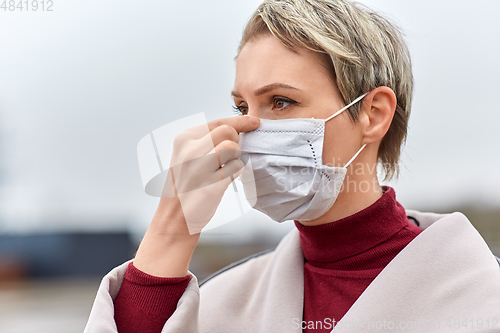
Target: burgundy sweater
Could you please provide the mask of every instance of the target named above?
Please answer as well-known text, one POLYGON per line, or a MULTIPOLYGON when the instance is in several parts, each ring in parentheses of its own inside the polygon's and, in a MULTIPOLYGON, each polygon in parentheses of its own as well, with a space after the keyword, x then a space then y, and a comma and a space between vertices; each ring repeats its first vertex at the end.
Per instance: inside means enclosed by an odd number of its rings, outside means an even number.
MULTIPOLYGON (((372 281, 397 254, 423 230, 409 222, 404 209, 396 200, 394 189, 385 186, 383 196, 372 205, 353 215, 337 221, 317 226, 304 226, 295 220, 295 224, 300 234, 300 239, 305 259, 304 272, 304 309, 302 326, 306 333, 331 332, 330 324, 339 321, 372 281), (319 321, 324 323, 323 329, 320 329, 319 321)), ((176 309, 177 303, 188 284, 190 276, 175 278, 162 278, 149 275, 137 269, 132 263, 128 266, 123 283, 114 302, 116 323, 119 332, 124 333, 132 332, 159 333, 167 320, 176 309)))

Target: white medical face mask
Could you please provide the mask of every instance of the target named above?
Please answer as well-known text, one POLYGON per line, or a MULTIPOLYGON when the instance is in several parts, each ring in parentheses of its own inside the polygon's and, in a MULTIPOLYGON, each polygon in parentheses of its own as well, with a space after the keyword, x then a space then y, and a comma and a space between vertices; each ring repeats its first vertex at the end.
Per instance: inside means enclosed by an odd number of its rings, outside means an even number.
POLYGON ((315 219, 325 214, 332 206, 337 198, 346 174, 347 168, 363 149, 366 144, 342 167, 334 167, 323 165, 322 156, 324 139, 325 123, 341 113, 364 98, 364 94, 328 118, 324 119, 294 119, 272 120, 262 119, 259 128, 253 131, 240 134, 240 146, 242 151, 249 155, 249 161, 240 178, 243 183, 246 197, 252 207, 266 214, 276 221, 296 220, 307 221, 315 219))

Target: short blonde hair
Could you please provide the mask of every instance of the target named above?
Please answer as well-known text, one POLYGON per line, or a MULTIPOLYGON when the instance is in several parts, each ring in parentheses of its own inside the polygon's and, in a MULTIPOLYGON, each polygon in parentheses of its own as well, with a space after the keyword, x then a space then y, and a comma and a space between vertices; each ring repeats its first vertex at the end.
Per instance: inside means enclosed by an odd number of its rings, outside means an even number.
MULTIPOLYGON (((399 29, 387 19, 365 7, 345 0, 265 0, 253 15, 245 28, 238 52, 252 39, 262 34, 270 32, 286 46, 292 49, 297 46, 328 55, 333 65, 333 76, 346 105, 356 98, 380 86, 387 86, 393 90, 397 99, 396 110, 391 124, 379 147, 378 160, 382 165, 385 172, 385 180, 390 179, 399 172, 398 162, 402 145, 406 141, 408 120, 410 115, 413 89, 413 78, 409 51, 399 29)), ((357 120, 360 108, 360 103, 349 108, 352 119, 357 120)))

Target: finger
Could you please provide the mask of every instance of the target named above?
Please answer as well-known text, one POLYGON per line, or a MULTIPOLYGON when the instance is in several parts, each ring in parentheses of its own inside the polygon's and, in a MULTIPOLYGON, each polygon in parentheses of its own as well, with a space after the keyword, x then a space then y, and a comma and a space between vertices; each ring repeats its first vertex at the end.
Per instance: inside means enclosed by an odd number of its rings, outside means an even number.
MULTIPOLYGON (((237 172, 238 169, 233 170, 234 166, 234 161, 240 161, 239 163, 243 165, 242 161, 238 159, 240 150, 236 150, 231 149, 222 151, 227 153, 220 154, 224 165, 221 169, 218 162, 217 155, 215 151, 211 153, 182 163, 171 167, 175 188, 178 194, 186 193, 192 191, 200 189, 215 183, 232 175, 233 174, 228 172, 237 172), (232 166, 228 169, 223 169, 228 165, 232 166), (223 170, 228 170, 225 175, 223 170)), ((237 146, 236 143, 229 141, 229 143, 237 146)))
MULTIPOLYGON (((206 153, 206 155, 217 154, 217 158, 219 159, 219 163, 218 167, 224 164, 229 160, 236 158, 240 158, 241 154, 241 149, 237 142, 230 140, 225 140, 220 142, 211 149, 207 149, 210 147, 205 144, 201 142, 201 145, 204 145, 206 150, 208 150, 206 153)), ((206 140, 211 140, 210 135, 200 140, 200 142, 206 140)), ((229 127, 228 125, 223 127, 229 127)))
POLYGON ((219 167, 225 164, 229 161, 235 159, 239 159, 241 155, 241 151, 238 145, 238 144, 233 141, 224 141, 221 143, 216 147, 213 149, 215 150, 210 153, 216 152, 217 154, 218 159, 220 163, 219 167))
POLYGON ((256 117, 250 116, 235 116, 237 117, 224 118, 215 120, 208 123, 209 130, 211 131, 218 127, 224 125, 228 125, 235 129, 238 133, 242 132, 246 132, 254 130, 260 125, 260 119, 256 117))
MULTIPOLYGON (((205 130, 201 127, 195 127, 185 132, 176 138, 177 144, 173 145, 178 148, 173 151, 178 151, 183 156, 185 155, 191 158, 201 156, 209 153, 212 149, 225 140, 231 140, 235 142, 239 142, 239 132, 249 131, 257 128, 258 124, 254 126, 253 120, 260 124, 260 118, 244 116, 226 118, 213 121, 205 125, 205 130), (200 135, 203 131, 205 134, 201 136, 200 135)), ((182 161, 183 159, 177 158, 176 161, 182 161)))
POLYGON ((234 128, 229 125, 221 125, 221 126, 214 128, 210 133, 213 143, 214 146, 216 146, 222 142, 222 141, 229 140, 233 141, 237 143, 239 142, 239 137, 238 133, 234 128))
POLYGON ((242 161, 238 159, 234 159, 234 160, 229 161, 225 166, 220 169, 221 179, 227 178, 232 176, 238 173, 243 169, 244 165, 242 161))
POLYGON ((237 144, 239 141, 239 135, 235 129, 228 125, 222 125, 214 129, 214 130, 207 134, 202 138, 196 141, 192 141, 191 144, 196 144, 197 147, 200 147, 199 151, 205 154, 214 153, 214 147, 218 146, 221 142, 226 141, 233 141, 237 144))
POLYGON ((180 136, 181 141, 183 141, 187 139, 192 139, 196 140, 201 138, 210 133, 210 130, 207 122, 202 124, 198 125, 187 129, 183 132, 178 135, 179 138, 180 136))
POLYGON ((215 152, 179 164, 172 167, 172 173, 174 177, 175 186, 178 194, 185 193, 202 188, 208 185, 215 183, 221 179, 217 155, 215 152))

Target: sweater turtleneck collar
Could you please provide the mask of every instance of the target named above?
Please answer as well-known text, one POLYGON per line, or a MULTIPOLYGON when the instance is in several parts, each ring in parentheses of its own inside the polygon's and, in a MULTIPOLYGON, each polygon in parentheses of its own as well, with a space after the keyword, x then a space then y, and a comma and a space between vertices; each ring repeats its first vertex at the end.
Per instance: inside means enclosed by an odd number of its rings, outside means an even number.
POLYGON ((348 217, 332 222, 315 226, 305 226, 295 220, 295 225, 299 231, 301 244, 304 256, 307 261, 314 263, 334 263, 352 257, 376 247, 380 244, 385 242, 400 232, 403 228, 419 231, 417 226, 409 223, 405 210, 396 200, 394 189, 388 187, 383 187, 384 193, 377 201, 370 206, 348 217))

